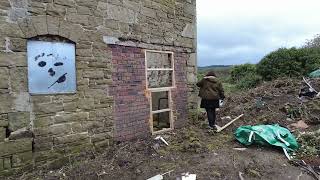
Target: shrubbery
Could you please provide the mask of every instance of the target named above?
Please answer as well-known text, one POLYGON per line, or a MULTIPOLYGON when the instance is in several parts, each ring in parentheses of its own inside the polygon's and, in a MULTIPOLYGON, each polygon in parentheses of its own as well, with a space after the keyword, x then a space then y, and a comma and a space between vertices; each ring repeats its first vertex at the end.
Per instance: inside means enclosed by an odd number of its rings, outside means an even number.
POLYGON ((257 73, 265 80, 272 80, 281 77, 297 77, 305 75, 319 68, 320 66, 320 48, 291 48, 289 49, 285 48, 281 48, 265 56, 257 65, 257 73))
POLYGON ((235 83, 237 88, 242 89, 246 89, 255 87, 256 85, 260 83, 262 79, 257 73, 256 69, 256 65, 252 64, 241 64, 243 65, 238 65, 233 67, 231 70, 231 79, 232 83, 235 83))

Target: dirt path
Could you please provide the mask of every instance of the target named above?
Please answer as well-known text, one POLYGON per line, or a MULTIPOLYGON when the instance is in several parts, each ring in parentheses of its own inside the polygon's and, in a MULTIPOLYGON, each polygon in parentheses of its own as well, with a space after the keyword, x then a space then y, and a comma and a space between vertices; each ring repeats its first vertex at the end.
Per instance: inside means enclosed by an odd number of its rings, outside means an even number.
MULTIPOLYGON (((162 136, 170 143, 169 147, 159 142, 152 139, 138 140, 130 142, 125 142, 117 145, 112 149, 106 150, 105 153, 89 158, 83 158, 77 159, 70 165, 57 170, 48 169, 37 170, 19 177, 11 177, 11 179, 40 179, 59 180, 57 179, 92 180, 108 180, 112 179, 125 180, 137 179, 142 180, 172 170, 173 172, 165 176, 165 179, 176 179, 181 173, 188 172, 197 174, 197 180, 224 179, 239 179, 239 172, 243 172, 243 179, 273 179, 312 180, 313 178, 306 173, 300 168, 290 165, 284 155, 280 150, 261 147, 250 147, 243 151, 234 150, 233 147, 243 147, 234 140, 233 135, 228 132, 217 134, 208 131, 208 130, 196 127, 189 127, 171 132, 162 136)), ((87 155, 82 157, 89 157, 87 155)))

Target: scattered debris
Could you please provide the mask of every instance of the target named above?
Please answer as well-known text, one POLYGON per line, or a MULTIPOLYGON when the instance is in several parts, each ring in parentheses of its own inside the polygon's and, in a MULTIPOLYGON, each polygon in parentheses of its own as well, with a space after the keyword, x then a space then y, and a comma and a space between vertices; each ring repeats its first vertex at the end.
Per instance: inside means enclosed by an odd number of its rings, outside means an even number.
POLYGON ((221 118, 222 120, 229 119, 231 120, 232 118, 230 116, 226 116, 221 118))
POLYGON ((160 140, 165 144, 168 146, 169 146, 168 142, 161 136, 158 136, 154 139, 156 140, 160 140))
POLYGON ((163 176, 159 174, 155 176, 148 179, 146 180, 163 180, 163 176))
POLYGON ((300 167, 305 170, 317 180, 320 180, 320 174, 317 173, 311 166, 307 164, 302 160, 294 160, 290 162, 292 163, 292 164, 296 166, 300 167))
POLYGON ((239 171, 239 176, 240 180, 244 180, 243 175, 242 177, 243 173, 239 171))
POLYGON ((176 180, 196 180, 196 174, 189 174, 189 172, 182 174, 182 176, 177 178, 176 180))
POLYGON ((311 85, 305 78, 304 76, 303 79, 306 84, 307 86, 308 84, 308 88, 309 87, 311 92, 313 92, 320 93, 314 89, 311 85))
POLYGON ((246 148, 232 148, 235 150, 240 151, 244 151, 248 149, 246 148))
POLYGON ((222 127, 218 129, 217 128, 217 132, 220 132, 226 128, 234 122, 241 118, 241 117, 245 115, 243 114, 241 114, 241 115, 237 117, 222 127))
POLYGON ((297 129, 307 129, 309 126, 302 120, 299 121, 295 123, 290 124, 289 127, 297 129))
POLYGON ((172 170, 165 173, 161 174, 159 174, 148 179, 146 180, 162 180, 165 178, 163 176, 171 173, 172 172, 174 171, 172 170))

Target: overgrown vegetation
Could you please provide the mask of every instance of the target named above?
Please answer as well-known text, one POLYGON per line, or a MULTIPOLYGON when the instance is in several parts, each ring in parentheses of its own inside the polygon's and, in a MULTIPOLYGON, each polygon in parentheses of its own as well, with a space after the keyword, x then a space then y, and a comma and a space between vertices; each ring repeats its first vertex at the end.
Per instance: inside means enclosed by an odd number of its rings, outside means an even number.
POLYGON ((272 80, 276 79, 280 77, 286 77, 293 78, 303 76, 319 68, 320 66, 320 48, 289 48, 291 49, 283 48, 282 48, 270 53, 263 58, 257 65, 256 69, 258 74, 265 80, 272 80))
POLYGON ((233 67, 231 70, 231 79, 232 83, 235 83, 237 88, 242 89, 247 89, 255 87, 256 85, 260 83, 262 78, 257 74, 256 65, 252 64, 241 64, 243 65, 238 65, 233 67))

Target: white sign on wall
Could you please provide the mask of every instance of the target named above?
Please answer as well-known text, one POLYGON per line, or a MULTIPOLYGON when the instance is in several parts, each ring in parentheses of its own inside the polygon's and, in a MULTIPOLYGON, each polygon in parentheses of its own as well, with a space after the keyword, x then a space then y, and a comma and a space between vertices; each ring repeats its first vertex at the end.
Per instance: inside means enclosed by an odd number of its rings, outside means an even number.
POLYGON ((76 79, 75 56, 75 44, 71 43, 53 42, 30 40, 27 43, 28 69, 28 75, 29 93, 34 94, 51 94, 72 93, 76 93, 76 79))

